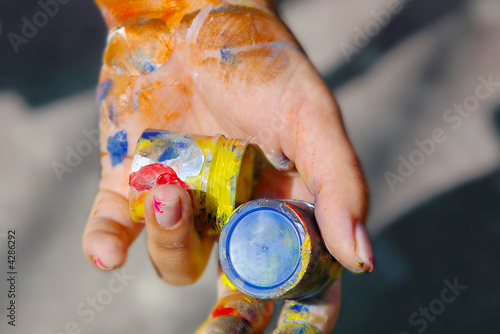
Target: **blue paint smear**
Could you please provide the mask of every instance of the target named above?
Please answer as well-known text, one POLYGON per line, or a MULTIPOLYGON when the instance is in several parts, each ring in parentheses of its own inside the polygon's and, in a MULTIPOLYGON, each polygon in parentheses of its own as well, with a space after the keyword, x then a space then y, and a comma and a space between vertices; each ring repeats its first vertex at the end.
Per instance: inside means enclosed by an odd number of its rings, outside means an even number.
POLYGON ((99 95, 98 102, 98 106, 100 106, 101 102, 105 99, 109 92, 113 83, 113 82, 111 79, 107 81, 100 84, 99 87, 100 94, 99 95))
POLYGON ((154 139, 163 133, 163 131, 153 130, 145 130, 142 135, 141 138, 143 139, 150 140, 154 139))
POLYGON ((284 48, 285 47, 289 47, 294 49, 298 49, 293 45, 282 41, 272 41, 274 42, 269 42, 269 46, 270 45, 278 49, 284 48))
POLYGON ((227 62, 233 63, 234 59, 234 54, 232 53, 232 49, 228 48, 225 48, 221 49, 221 56, 222 60, 223 60, 227 62))
POLYGON ((144 63, 145 69, 149 72, 151 72, 155 70, 155 66, 150 62, 148 61, 144 63))
POLYGON ((296 303, 291 304, 293 305, 288 306, 289 309, 293 311, 298 313, 305 312, 309 312, 309 310, 307 306, 296 303))
POLYGON ((180 154, 179 153, 174 147, 170 146, 164 146, 165 149, 158 158, 158 162, 163 162, 167 160, 171 160, 176 158, 179 157, 180 154))
POLYGON ((180 141, 176 143, 177 147, 182 150, 187 149, 189 145, 189 143, 180 141))
POLYGON ((223 6, 218 6, 212 9, 211 12, 221 12, 225 11, 229 12, 233 12, 238 10, 240 11, 242 10, 238 8, 234 8, 237 6, 227 6, 221 5, 223 6))
MULTIPOLYGON (((235 49, 237 48, 223 47, 220 51, 221 55, 221 59, 224 61, 234 65, 235 64, 239 61, 235 55, 235 49)), ((267 43, 263 44, 263 45, 267 44, 271 49, 271 51, 278 50, 280 50, 284 48, 289 48, 304 54, 304 51, 298 47, 292 44, 281 41, 274 41, 267 43)), ((274 58, 274 54, 270 56, 274 58)))
POLYGON ((274 49, 278 49, 289 48, 299 52, 303 54, 305 54, 303 50, 292 44, 281 41, 274 41, 269 43, 269 45, 274 49))
POLYGON ((113 122, 115 117, 115 112, 113 106, 113 104, 110 104, 109 111, 109 112, 108 116, 110 121, 113 122))
POLYGON ((112 166, 114 166, 121 163, 124 159, 127 154, 128 146, 127 135, 125 131, 121 131, 108 138, 107 143, 107 147, 109 154, 110 152, 111 158, 112 166))

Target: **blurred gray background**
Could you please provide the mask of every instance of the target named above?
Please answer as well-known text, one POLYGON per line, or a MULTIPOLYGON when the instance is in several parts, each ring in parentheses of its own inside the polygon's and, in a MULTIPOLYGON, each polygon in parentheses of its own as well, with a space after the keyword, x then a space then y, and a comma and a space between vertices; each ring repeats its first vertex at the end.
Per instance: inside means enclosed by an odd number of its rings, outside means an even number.
MULTIPOLYGON (((376 271, 360 276, 344 273, 343 306, 335 333, 486 333, 498 331, 496 319, 500 303, 499 274, 500 200, 500 85, 479 90, 488 98, 474 99, 482 79, 500 82, 500 2, 496 0, 374 0, 370 1, 294 0, 280 2, 282 15, 336 95, 343 110, 346 126, 358 153, 372 191, 371 211, 368 223, 374 246, 376 271), (446 287, 445 280, 468 286, 452 303, 442 303, 441 291, 446 287), (385 172, 397 173, 402 159, 418 164, 390 189, 385 172), (446 139, 424 155, 414 141, 427 141, 438 128, 446 139), (458 114, 447 111, 456 105, 478 101, 470 113, 458 114), (399 13, 379 16, 394 3, 405 4, 399 13), (430 307, 431 315, 426 319, 421 313, 409 320, 414 313, 430 307), (360 31, 368 31, 370 35, 360 39, 360 31), (346 56, 346 47, 354 53, 346 56)), ((68 150, 82 148, 87 139, 82 132, 97 129, 96 86, 107 31, 98 10, 90 0, 69 1, 16 51, 10 42, 9 33, 21 34, 24 16, 31 19, 41 9, 36 0, 0 1, 0 132, 1 147, 0 200, 0 333, 69 333, 79 329, 83 333, 192 333, 205 318, 215 298, 216 257, 200 281, 189 287, 171 287, 159 280, 150 264, 143 235, 133 244, 120 282, 114 273, 103 273, 92 268, 83 257, 80 245, 81 235, 97 186, 100 172, 98 147, 91 145, 87 155, 59 179, 53 169, 54 162, 64 164, 68 150), (7 326, 7 230, 16 229, 17 263, 17 327, 7 326)))

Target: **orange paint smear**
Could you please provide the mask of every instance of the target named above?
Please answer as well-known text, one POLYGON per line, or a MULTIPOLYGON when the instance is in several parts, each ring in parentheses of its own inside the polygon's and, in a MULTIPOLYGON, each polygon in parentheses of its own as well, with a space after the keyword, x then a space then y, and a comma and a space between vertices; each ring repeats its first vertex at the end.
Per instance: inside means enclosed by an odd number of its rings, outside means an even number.
POLYGON ((165 74, 152 76, 148 75, 133 77, 118 75, 104 68, 101 73, 100 82, 112 81, 111 86, 107 95, 100 106, 100 123, 101 133, 105 135, 113 132, 119 126, 129 121, 131 117, 143 127, 158 128, 168 128, 178 121, 183 123, 183 116, 190 108, 193 94, 189 78, 182 82, 172 75, 165 74), (110 109, 115 116, 115 124, 109 119, 110 109))
POLYGON ((160 18, 174 25, 179 23, 182 18, 185 14, 201 8, 209 4, 216 5, 220 4, 220 1, 213 0, 197 1, 175 0, 166 1, 148 0, 96 0, 97 5, 101 8, 106 22, 109 28, 131 24, 133 24, 145 19, 160 18))
POLYGON ((172 114, 168 115, 163 115, 163 118, 169 123, 173 120, 177 119, 180 116, 178 112, 173 112, 172 114))
POLYGON ((214 73, 219 80, 223 79, 227 83, 234 79, 247 84, 260 84, 268 82, 278 76, 288 68, 289 59, 285 45, 291 45, 299 49, 297 42, 277 17, 271 13, 259 9, 242 6, 233 6, 223 10, 215 11, 210 13, 199 33, 197 43, 199 58, 192 61, 203 66, 210 72, 214 73), (212 51, 216 56, 207 56, 207 51, 212 51))
POLYGON ((168 25, 162 19, 151 19, 140 23, 133 24, 123 28, 124 32, 115 32, 111 33, 104 56, 104 63, 110 69, 118 74, 135 76, 148 73, 157 65, 165 63, 170 57, 174 48, 172 34, 168 25))
POLYGON ((151 124, 155 127, 168 125, 180 117, 180 115, 190 108, 191 104, 192 94, 193 94, 189 85, 165 78, 165 80, 151 83, 146 80, 133 96, 134 112, 139 112, 139 117, 144 124, 151 124))
POLYGON ((195 86, 192 77, 183 71, 190 62, 203 67, 212 75, 227 85, 262 84, 271 81, 287 70, 289 62, 289 46, 300 48, 288 30, 274 14, 267 10, 269 2, 260 0, 245 6, 245 1, 241 1, 241 5, 224 5, 218 0, 188 1, 158 0, 96 0, 111 30, 104 56, 100 83, 111 82, 106 96, 100 100, 102 134, 108 134, 123 126, 128 126, 129 122, 140 123, 141 127, 166 128, 179 127, 187 121, 185 115, 191 108, 195 86), (190 50, 183 49, 187 31, 200 10, 208 6, 222 6, 217 10, 211 11, 203 22, 197 37, 190 41, 190 50), (172 58, 174 50, 181 56, 172 60, 176 65, 159 69, 172 58))
POLYGON ((218 50, 224 47, 239 47, 263 43, 268 43, 277 40, 278 36, 282 42, 296 44, 296 40, 292 36, 284 25, 273 14, 256 9, 243 6, 233 6, 224 10, 212 11, 206 21, 198 36, 197 44, 206 46, 206 49, 213 49, 218 50))
POLYGON ((96 0, 96 2, 103 10, 104 16, 107 23, 110 28, 120 25, 135 23, 142 19, 149 18, 158 18, 164 16, 165 12, 178 12, 183 10, 188 6, 186 1, 146 1, 124 0, 96 0))

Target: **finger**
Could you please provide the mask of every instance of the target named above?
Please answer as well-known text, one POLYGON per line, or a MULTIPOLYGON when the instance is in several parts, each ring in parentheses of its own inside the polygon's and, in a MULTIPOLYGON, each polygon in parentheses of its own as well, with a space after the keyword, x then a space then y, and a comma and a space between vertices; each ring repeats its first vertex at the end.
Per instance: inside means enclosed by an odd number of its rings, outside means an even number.
POLYGON ((173 185, 162 185, 152 189, 145 198, 145 216, 148 239, 148 248, 150 256, 161 278, 167 282, 176 285, 193 283, 201 276, 208 262, 214 240, 210 237, 199 233, 194 229, 191 197, 183 187, 173 185))
POLYGON ((196 334, 206 334, 223 333, 227 334, 246 333, 260 333, 265 329, 271 318, 274 307, 274 300, 260 300, 246 295, 238 290, 230 283, 225 274, 221 274, 218 281, 218 299, 207 320, 197 329, 196 334))
MULTIPOLYGON (((339 108, 328 88, 317 75, 310 80, 301 80, 300 86, 289 90, 295 93, 283 98, 289 105, 285 106, 290 112, 288 128, 294 130, 281 132, 280 138, 285 155, 295 162, 296 166, 308 189, 315 197, 315 214, 325 242, 332 254, 346 267, 355 272, 371 271, 373 267, 372 250, 364 225, 368 207, 368 189, 356 156, 351 146, 343 126, 339 108)), ((308 62, 294 73, 299 77, 304 77, 313 70, 308 62)))
POLYGON ((141 231, 143 226, 132 221, 129 214, 127 187, 128 174, 130 167, 131 159, 126 157, 122 164, 112 167, 111 166, 109 155, 104 155, 101 160, 103 167, 103 171, 98 193, 93 204, 83 235, 82 246, 84 254, 88 260, 98 268, 104 270, 108 270, 119 267, 125 262, 127 255, 127 249, 141 231))
POLYGON ((340 311, 341 289, 340 278, 326 290, 326 291, 314 297, 299 301, 286 301, 282 310, 278 323, 277 328, 273 333, 276 334, 284 334, 301 333, 306 334, 311 333, 331 333, 336 322, 340 311))

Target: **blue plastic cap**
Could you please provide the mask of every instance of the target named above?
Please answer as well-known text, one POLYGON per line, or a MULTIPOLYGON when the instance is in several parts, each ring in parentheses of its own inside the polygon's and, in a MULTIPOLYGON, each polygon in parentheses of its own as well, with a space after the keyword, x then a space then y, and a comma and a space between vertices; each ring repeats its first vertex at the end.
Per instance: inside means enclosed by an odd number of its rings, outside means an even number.
POLYGON ((222 267, 229 280, 241 291, 258 298, 275 298, 285 293, 297 280, 301 267, 302 233, 298 230, 301 226, 294 222, 289 215, 278 207, 264 207, 253 205, 244 205, 235 211, 222 231, 219 243, 219 255, 222 267))

